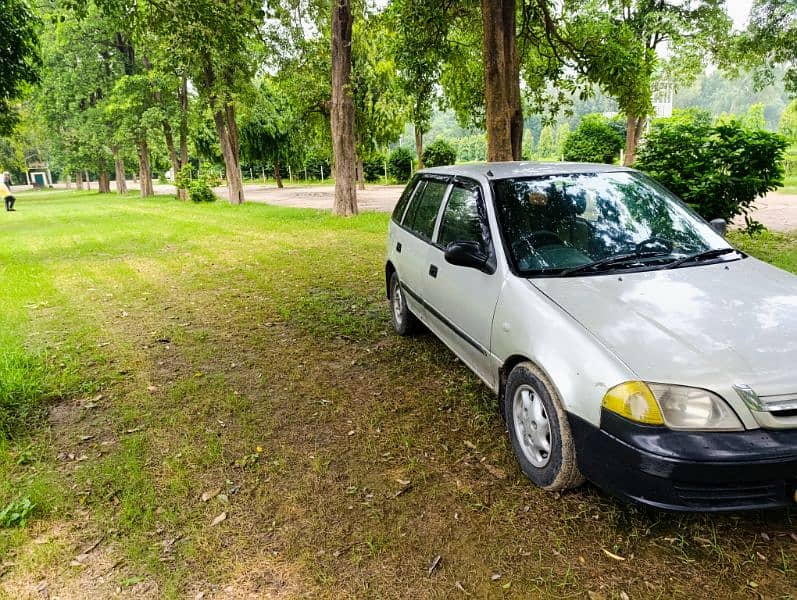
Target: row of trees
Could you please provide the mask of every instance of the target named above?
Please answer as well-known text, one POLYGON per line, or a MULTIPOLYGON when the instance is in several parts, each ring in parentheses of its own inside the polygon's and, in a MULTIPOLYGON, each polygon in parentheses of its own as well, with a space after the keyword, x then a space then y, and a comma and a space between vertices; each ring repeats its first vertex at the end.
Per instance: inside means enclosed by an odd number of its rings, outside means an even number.
MULTIPOLYGON (((416 152, 422 166, 424 139, 435 105, 451 107, 462 125, 486 131, 488 160, 521 159, 524 155, 524 114, 566 112, 574 95, 584 97, 596 90, 614 99, 625 118, 625 161, 633 162, 640 134, 652 110, 656 85, 689 82, 711 59, 729 67, 743 58, 762 83, 771 69, 766 57, 795 69, 795 0, 755 0, 750 29, 733 37, 723 0, 580 0, 564 3, 547 0, 392 0, 378 7, 364 0, 280 0, 264 4, 256 0, 93 0, 41 0, 32 10, 25 0, 0 0, 3 15, 14 15, 14 39, 0 50, 0 126, 22 114, 31 130, 45 129, 45 135, 30 134, 79 181, 87 167, 98 173, 101 190, 108 191, 113 170, 118 191, 124 193, 125 172, 132 167, 141 176, 143 194, 151 193, 152 156, 166 156, 175 175, 197 166, 196 159, 223 163, 231 203, 244 201, 241 163, 268 165, 278 181, 286 164, 296 167, 332 153, 336 179, 336 213, 356 214, 356 181, 363 185, 365 166, 376 152, 397 139, 408 120, 414 125, 416 152), (16 100, 40 79, 41 85, 20 109, 16 100)), ((549 128, 537 143, 537 154, 564 147, 564 133, 551 144, 549 128)))

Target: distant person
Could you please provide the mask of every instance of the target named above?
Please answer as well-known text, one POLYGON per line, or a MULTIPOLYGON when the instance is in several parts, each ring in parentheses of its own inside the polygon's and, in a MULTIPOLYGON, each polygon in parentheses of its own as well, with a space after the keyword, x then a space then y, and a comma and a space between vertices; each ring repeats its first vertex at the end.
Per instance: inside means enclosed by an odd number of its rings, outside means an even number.
POLYGON ((3 181, 4 185, 10 189, 12 184, 11 175, 7 170, 3 174, 3 181))
POLYGON ((6 183, 6 178, 4 173, 3 181, 0 184, 0 195, 4 197, 5 206, 7 211, 16 211, 13 207, 15 202, 15 198, 11 193, 10 187, 6 183))

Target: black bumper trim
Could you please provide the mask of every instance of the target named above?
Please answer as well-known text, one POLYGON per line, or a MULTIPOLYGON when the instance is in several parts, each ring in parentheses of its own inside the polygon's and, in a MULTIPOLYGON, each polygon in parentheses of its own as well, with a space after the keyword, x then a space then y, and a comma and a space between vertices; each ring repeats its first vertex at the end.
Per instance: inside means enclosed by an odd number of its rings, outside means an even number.
POLYGON ((797 486, 797 431, 686 432, 669 430, 665 427, 638 425, 604 409, 600 428, 570 413, 568 417, 575 440, 579 466, 584 476, 603 489, 619 497, 663 509, 678 511, 704 511, 708 512, 779 508, 795 505, 794 493, 797 486))

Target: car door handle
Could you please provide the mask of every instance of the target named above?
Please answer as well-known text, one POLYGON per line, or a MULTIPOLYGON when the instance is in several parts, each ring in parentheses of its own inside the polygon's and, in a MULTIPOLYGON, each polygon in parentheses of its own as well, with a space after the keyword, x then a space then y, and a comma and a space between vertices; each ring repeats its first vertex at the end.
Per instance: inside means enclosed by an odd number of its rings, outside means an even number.
POLYGON ((432 264, 429 268, 429 275, 434 278, 436 278, 438 271, 438 269, 436 265, 432 264))
POLYGON ((402 244, 399 242, 397 242, 396 247, 396 251, 399 253, 401 253, 402 248, 402 244))

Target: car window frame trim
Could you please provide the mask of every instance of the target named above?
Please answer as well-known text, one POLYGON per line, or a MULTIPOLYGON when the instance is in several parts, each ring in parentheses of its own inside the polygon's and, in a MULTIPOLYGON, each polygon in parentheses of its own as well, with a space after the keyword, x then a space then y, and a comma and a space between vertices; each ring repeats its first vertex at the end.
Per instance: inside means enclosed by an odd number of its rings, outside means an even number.
POLYGON ((493 236, 491 231, 489 213, 487 205, 487 191, 482 183, 476 179, 465 176, 457 175, 452 177, 450 188, 448 194, 445 198, 445 205, 441 205, 438 227, 436 228, 434 240, 431 242, 434 247, 445 253, 446 247, 439 243, 438 239, 444 213, 453 192, 453 187, 458 183, 467 184, 471 186, 477 187, 480 193, 480 200, 477 204, 482 232, 482 235, 486 244, 486 255, 488 259, 485 265, 486 269, 482 270, 485 274, 491 275, 495 273, 497 269, 497 255, 494 244, 493 236))

